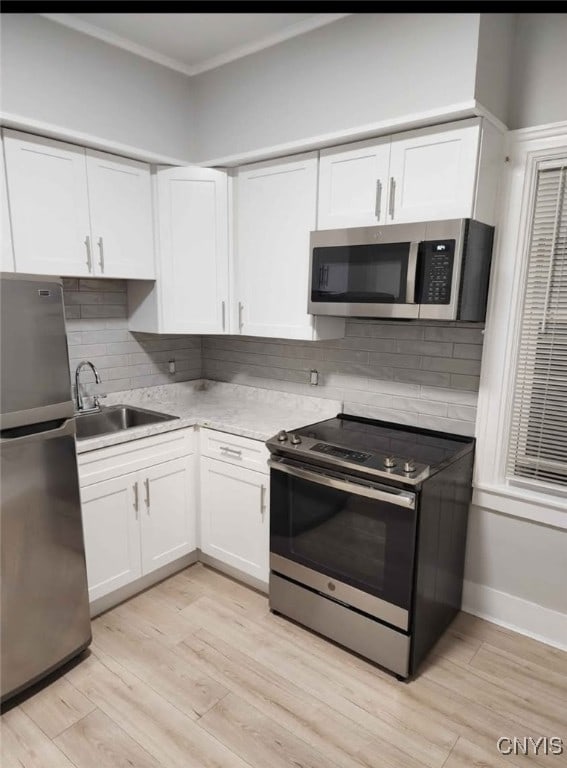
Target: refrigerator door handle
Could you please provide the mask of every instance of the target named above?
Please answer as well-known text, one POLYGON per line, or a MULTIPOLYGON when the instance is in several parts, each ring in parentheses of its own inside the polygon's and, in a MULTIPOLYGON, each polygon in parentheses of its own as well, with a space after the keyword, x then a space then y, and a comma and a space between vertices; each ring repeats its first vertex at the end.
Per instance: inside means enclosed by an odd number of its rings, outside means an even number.
POLYGON ((0 433, 0 444, 24 444, 30 442, 34 442, 67 436, 75 434, 75 417, 65 420, 58 426, 52 429, 41 429, 42 425, 37 425, 37 429, 30 431, 30 426, 2 430, 0 433), (17 434, 23 432, 25 434, 17 434))

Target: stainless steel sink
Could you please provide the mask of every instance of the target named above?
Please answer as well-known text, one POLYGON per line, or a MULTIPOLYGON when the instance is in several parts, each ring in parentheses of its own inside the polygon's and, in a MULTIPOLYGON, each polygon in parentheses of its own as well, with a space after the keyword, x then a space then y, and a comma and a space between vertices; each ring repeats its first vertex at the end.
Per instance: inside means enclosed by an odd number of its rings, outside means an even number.
POLYGON ((140 426, 171 420, 178 419, 179 417, 125 405, 116 405, 101 408, 99 412, 81 415, 77 415, 76 422, 76 431, 77 439, 84 439, 121 431, 140 426))

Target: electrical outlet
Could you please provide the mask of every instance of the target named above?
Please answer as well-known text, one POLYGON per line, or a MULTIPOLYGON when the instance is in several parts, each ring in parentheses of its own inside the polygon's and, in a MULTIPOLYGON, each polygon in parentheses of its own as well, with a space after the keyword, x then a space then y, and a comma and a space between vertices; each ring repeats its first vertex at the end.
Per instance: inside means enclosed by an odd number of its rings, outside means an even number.
POLYGON ((169 368, 169 372, 170 374, 174 374, 176 371, 176 366, 175 359, 172 359, 168 361, 169 368))
POLYGON ((316 369, 312 369, 310 372, 310 383, 313 387, 314 386, 319 384, 319 373, 316 369))

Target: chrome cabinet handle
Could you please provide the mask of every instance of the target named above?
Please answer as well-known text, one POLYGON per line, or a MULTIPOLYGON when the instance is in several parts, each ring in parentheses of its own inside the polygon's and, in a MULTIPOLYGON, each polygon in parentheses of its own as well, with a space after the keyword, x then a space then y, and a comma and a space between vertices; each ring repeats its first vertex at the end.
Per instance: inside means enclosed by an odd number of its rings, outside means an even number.
POLYGON ((98 245, 100 253, 99 263, 100 265, 101 271, 104 275, 104 251, 103 240, 102 236, 98 238, 98 245))
POLYGON ((150 513, 150 489, 149 478, 144 479, 145 490, 146 488, 145 498, 145 502, 147 510, 148 516, 150 513))
POLYGON ((139 503, 139 497, 138 484, 136 481, 133 485, 134 499, 134 506, 133 504, 136 514, 136 519, 138 519, 139 503))
POLYGON ((90 237, 91 236, 87 235, 84 242, 86 247, 87 257, 86 261, 89 273, 93 272, 92 271, 92 259, 91 246, 90 237))
POLYGON ((375 212, 375 217, 379 220, 381 216, 381 209, 382 187, 382 183, 380 179, 377 179, 376 184, 376 189, 375 212))
POLYGON ((239 331, 242 332, 243 322, 243 303, 239 301, 238 304, 238 317, 239 331))
POLYGON ((228 446, 220 446, 220 450, 223 451, 239 456, 243 455, 242 454, 242 450, 238 449, 235 449, 228 446))
POLYGON ((391 176, 390 180, 389 201, 389 212, 390 218, 394 219, 395 205, 395 189, 396 185, 395 178, 391 176))
POLYGON ((260 506, 261 516, 263 520, 266 505, 265 501, 266 497, 266 487, 263 483, 261 486, 261 493, 260 506))
POLYGON ((226 305, 224 299, 221 303, 222 317, 222 330, 225 331, 225 313, 226 305))

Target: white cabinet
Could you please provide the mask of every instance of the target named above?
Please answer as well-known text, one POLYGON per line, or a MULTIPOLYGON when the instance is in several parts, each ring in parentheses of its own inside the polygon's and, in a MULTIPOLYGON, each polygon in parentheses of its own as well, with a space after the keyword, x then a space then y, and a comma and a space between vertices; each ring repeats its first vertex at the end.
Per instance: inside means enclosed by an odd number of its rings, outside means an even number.
POLYGON ((146 164, 41 137, 4 129, 4 139, 8 190, 16 270, 22 272, 75 276, 98 276, 142 279, 155 277, 150 174, 146 164))
POLYGON ((484 119, 473 118, 445 125, 420 129, 385 137, 322 150, 320 154, 318 218, 318 229, 364 226, 431 220, 472 217, 489 224, 495 224, 496 193, 503 160, 502 151, 502 133, 484 119))
POLYGON ((321 150, 319 170, 319 193, 317 227, 319 229, 377 225, 386 223, 390 152, 390 136, 321 150))
POLYGON ((235 182, 235 228, 236 249, 235 262, 236 324, 239 332, 247 335, 298 339, 335 338, 344 336, 344 322, 337 318, 315 318, 307 313, 309 277, 309 232, 315 229, 317 198, 317 152, 301 155, 242 167, 238 169, 235 182))
POLYGON ((225 172, 195 167, 158 169, 155 178, 155 186, 157 210, 156 223, 159 259, 159 279, 155 285, 129 285, 130 329, 137 331, 171 333, 221 333, 229 331, 229 294, 228 233, 228 180, 225 172))
POLYGON ((193 441, 193 430, 177 430, 78 455, 89 596, 92 602, 194 551, 196 547, 196 501, 195 455, 187 452, 193 441))
POLYGON ((3 130, 9 200, 16 271, 27 273, 86 276, 93 274, 92 248, 86 170, 85 150, 77 146, 9 130, 3 130))
POLYGON ((88 187, 93 245, 94 269, 101 277, 150 279, 155 277, 150 168, 147 164, 88 149, 86 155, 88 187))
POLYGON ((200 463, 201 491, 201 548, 203 552, 230 566, 264 583, 269 580, 269 478, 265 474, 206 457, 201 457, 200 463))
POLYGON ((141 576, 140 536, 138 502, 137 473, 130 473, 106 481, 93 484, 81 489, 82 513, 86 555, 87 575, 90 602, 127 584, 141 576))
POLYGON ((432 129, 421 129, 392 137, 390 160, 388 199, 388 223, 399 223, 417 221, 469 217, 474 216, 475 186, 482 120, 478 118, 458 124, 453 124, 432 129))
POLYGON ((140 472, 139 477, 143 499, 143 513, 141 519, 142 568, 144 575, 179 558, 183 555, 194 550, 196 546, 195 524, 196 516, 195 501, 194 456, 188 456, 156 465, 140 472))
POLYGON ((0 271, 10 272, 14 272, 14 263, 12 242, 10 218, 8 204, 6 181, 3 142, 0 151, 0 189, 1 223, 0 264, 0 271))

